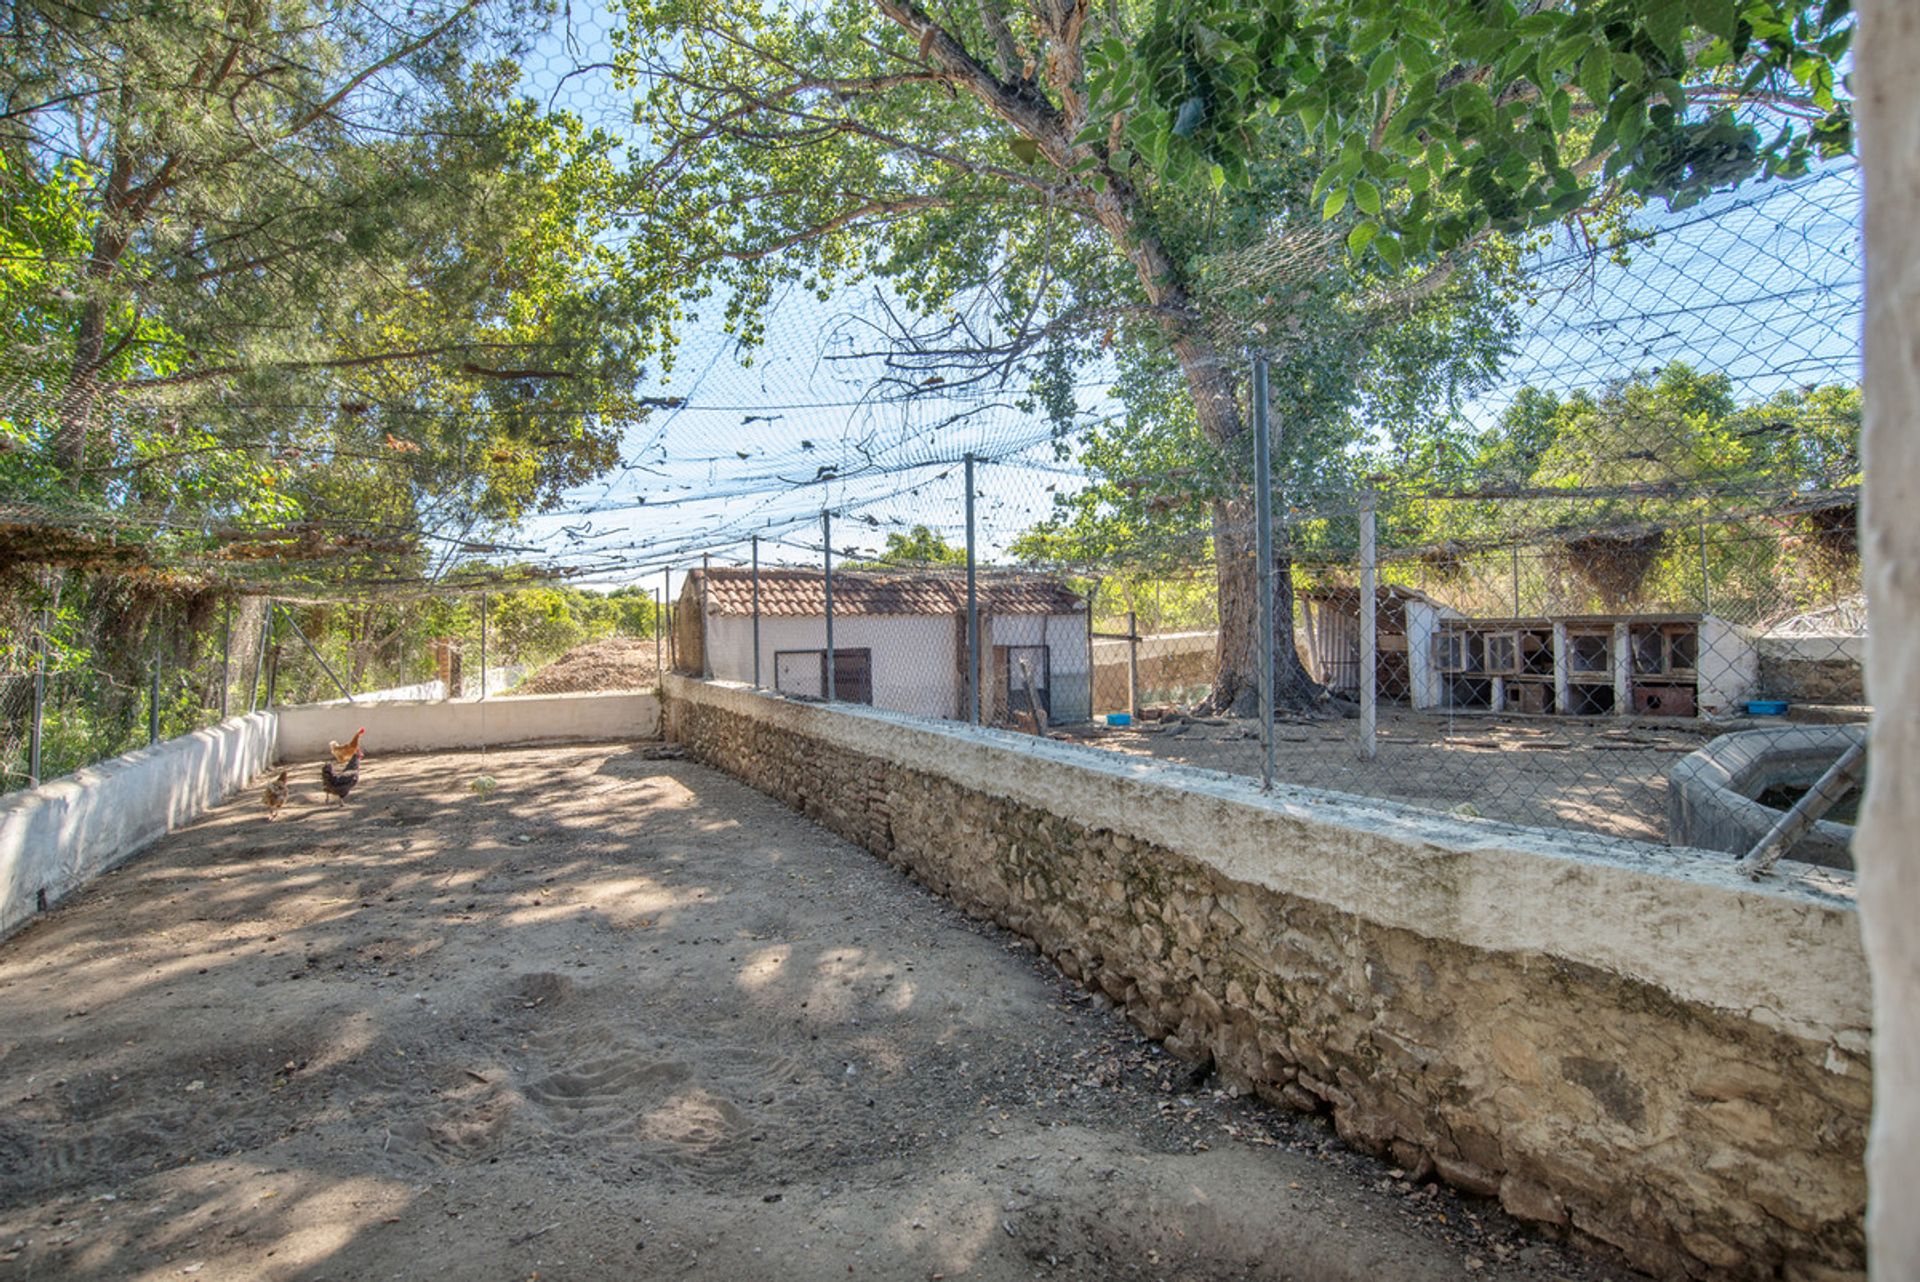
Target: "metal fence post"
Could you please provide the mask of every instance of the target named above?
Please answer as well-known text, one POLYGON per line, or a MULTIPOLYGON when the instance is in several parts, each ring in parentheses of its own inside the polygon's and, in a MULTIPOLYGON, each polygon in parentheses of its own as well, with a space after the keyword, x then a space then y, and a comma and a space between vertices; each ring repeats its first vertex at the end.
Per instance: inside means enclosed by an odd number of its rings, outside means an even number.
POLYGON ((969 723, 977 726, 981 724, 980 657, 980 633, 977 590, 975 499, 975 456, 969 452, 964 459, 966 541, 967 649, 966 693, 969 723))
POLYGON ((148 717, 149 747, 159 742, 160 730, 161 655, 157 644, 151 664, 149 687, 149 713, 148 717))
POLYGON ((488 612, 488 594, 483 592, 480 596, 479 667, 479 700, 485 701, 487 690, 488 612))
POLYGON ((754 534, 751 539, 751 582, 753 687, 760 688, 762 683, 761 658, 759 536, 754 534))
POLYGON ((272 602, 269 598, 265 604, 265 608, 256 655, 255 665, 250 675, 248 706, 249 715, 257 709, 260 692, 260 685, 264 670, 268 636, 272 615, 272 602))
POLYGON ((1360 668, 1359 679, 1360 701, 1360 754, 1363 760, 1374 760, 1377 755, 1377 603, 1376 495, 1373 483, 1369 480, 1360 493, 1360 668))
POLYGON ((1701 610, 1703 614, 1711 613, 1712 608, 1708 562, 1708 549, 1706 529, 1706 523, 1703 518, 1698 525, 1699 541, 1699 556, 1701 572, 1701 610))
POLYGON ((825 627, 825 697, 828 702, 836 701, 836 668, 834 648, 834 619, 832 585, 831 517, 829 512, 822 511, 825 627))
POLYGON ((1274 708, 1274 647, 1273 556, 1268 369, 1265 357, 1256 357, 1253 366, 1254 450, 1254 485, 1255 495, 1259 638, 1258 700, 1263 754, 1262 790, 1271 791, 1275 775, 1274 708))
POLYGON ((658 685, 662 669, 664 622, 661 592, 656 588, 652 593, 655 606, 653 621, 654 638, 656 643, 656 685, 658 685))
POLYGON ((700 600, 700 618, 697 632, 700 640, 701 672, 702 679, 711 679, 713 675, 710 650, 710 638, 707 631, 709 624, 709 597, 710 555, 703 552, 700 600))
POLYGON ((48 613, 44 605, 39 613, 40 625, 36 639, 35 671, 32 687, 32 703, 29 736, 29 758, 28 765, 29 787, 36 787, 40 784, 45 703, 45 680, 47 657, 47 643, 48 613))
POLYGON ((232 599, 229 595, 224 604, 221 664, 221 688, 219 700, 220 717, 224 721, 229 715, 232 607, 232 599))
POLYGON ((1139 702, 1139 640, 1136 611, 1128 610, 1127 617, 1128 666, 1127 671, 1127 699, 1130 720, 1137 723, 1140 717, 1139 702))

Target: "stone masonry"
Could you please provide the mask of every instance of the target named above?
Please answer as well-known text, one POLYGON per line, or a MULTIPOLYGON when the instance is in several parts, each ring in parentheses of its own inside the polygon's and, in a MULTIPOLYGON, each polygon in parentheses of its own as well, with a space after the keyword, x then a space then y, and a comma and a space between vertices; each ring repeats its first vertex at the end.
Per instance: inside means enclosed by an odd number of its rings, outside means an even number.
POLYGON ((669 729, 698 759, 742 779, 900 867, 966 909, 1031 939, 1067 973, 1106 994, 1177 1055, 1214 1062, 1224 1079, 1286 1108, 1326 1112, 1349 1143, 1499 1202, 1513 1214, 1665 1278, 1836 1279, 1863 1275, 1863 1146, 1872 1093, 1862 1044, 1840 1045, 1681 996, 1660 985, 1534 950, 1505 952, 1375 923, 1330 905, 1227 876, 1203 858, 957 783, 933 761, 920 769, 795 731, 794 720, 755 717, 687 682, 668 704, 669 729))

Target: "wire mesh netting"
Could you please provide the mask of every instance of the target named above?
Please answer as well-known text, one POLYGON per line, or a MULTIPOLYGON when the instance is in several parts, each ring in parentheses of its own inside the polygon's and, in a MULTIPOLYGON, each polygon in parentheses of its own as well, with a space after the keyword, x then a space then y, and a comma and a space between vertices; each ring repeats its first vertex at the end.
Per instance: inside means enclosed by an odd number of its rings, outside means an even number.
MULTIPOLYGON (((1014 234, 973 246, 983 268, 935 305, 915 276, 817 260, 755 275, 782 247, 735 255, 729 303, 644 271, 689 158, 636 127, 661 79, 623 13, 416 6, 401 19, 349 4, 291 36, 295 75, 239 75, 210 89, 225 113, 181 115, 161 89, 182 48, 235 35, 198 18, 122 50, 89 43, 82 17, 36 16, 44 59, 10 69, 5 182, 23 221, 3 229, 41 276, 6 277, 0 411, 0 741, 9 788, 265 703, 646 688, 662 664, 776 689, 1072 738, 1103 749, 1264 777, 1384 799, 1475 818, 1658 841, 1706 839, 1677 827, 1673 770, 1719 734, 1777 724, 1862 720, 1859 548, 1860 180, 1850 161, 1734 188, 1677 212, 1627 199, 1533 239, 1494 237, 1392 280, 1355 271, 1345 230, 1279 207, 1187 225, 1189 295, 1177 316, 1115 292, 1082 227, 1023 222, 1058 252, 1016 279, 1014 234), (107 181, 116 129, 180 153, 147 207, 107 181), (120 291, 89 274, 105 226, 140 284, 120 291), (1254 361, 1270 378, 1269 473, 1255 476, 1254 361), (1260 493, 1270 496, 1274 560, 1258 564, 1260 493)), ((1807 787, 1821 755, 1803 753, 1738 788, 1780 804, 1807 787)), ((933 256, 943 223, 887 248, 933 256)))

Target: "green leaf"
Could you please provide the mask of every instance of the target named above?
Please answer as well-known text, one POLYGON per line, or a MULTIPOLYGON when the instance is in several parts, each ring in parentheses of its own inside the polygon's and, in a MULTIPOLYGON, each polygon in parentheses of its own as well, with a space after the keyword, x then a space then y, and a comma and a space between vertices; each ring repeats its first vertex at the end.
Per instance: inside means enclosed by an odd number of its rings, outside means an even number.
POLYGON ((1662 51, 1671 54, 1679 51, 1685 24, 1685 17, 1679 5, 1669 1, 1651 5, 1644 19, 1644 27, 1649 36, 1662 51))
POLYGON ((1226 172, 1222 165, 1215 163, 1210 167, 1209 176, 1212 189, 1217 194, 1225 187, 1227 179, 1226 172))
POLYGON ((1013 155, 1023 163, 1029 165, 1037 164, 1041 157, 1039 144, 1031 138, 1020 137, 1009 140, 1008 146, 1013 155))
POLYGON ((1357 224, 1349 233, 1347 239, 1347 247, 1350 254, 1357 258, 1363 253, 1379 232, 1379 225, 1371 220, 1357 224))
POLYGON ((1345 208, 1348 198, 1347 191, 1343 188, 1333 190, 1329 195, 1323 207, 1323 219, 1329 220, 1335 217, 1345 208))
POLYGON ((1612 87, 1613 61, 1611 51, 1603 45, 1595 45, 1581 64, 1579 75, 1579 83, 1589 102, 1595 106, 1604 108, 1609 91, 1612 87))
POLYGON ((1379 92, 1391 78, 1398 65, 1397 55, 1392 48, 1386 48, 1375 56, 1369 68, 1366 81, 1365 92, 1369 97, 1379 92))
POLYGON ((1730 42, 1737 40, 1739 23, 1734 0, 1692 0, 1691 9, 1695 23, 1707 31, 1730 42))
POLYGON ((1404 264, 1404 249, 1397 238, 1390 234, 1377 237, 1373 243, 1375 250, 1391 269, 1398 271, 1404 264))
POLYGON ((1353 183, 1352 194, 1355 205, 1363 212, 1371 216, 1376 216, 1380 213, 1382 201, 1379 189, 1370 181, 1362 179, 1353 183))

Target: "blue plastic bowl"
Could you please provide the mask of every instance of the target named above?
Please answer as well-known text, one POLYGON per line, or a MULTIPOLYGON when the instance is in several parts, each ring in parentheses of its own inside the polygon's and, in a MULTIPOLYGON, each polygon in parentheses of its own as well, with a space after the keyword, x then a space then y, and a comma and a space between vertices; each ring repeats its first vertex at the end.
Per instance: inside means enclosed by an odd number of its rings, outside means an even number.
POLYGON ((1126 727, 1131 725, 1132 719, 1130 713, 1106 713, 1106 724, 1113 727, 1126 727))
POLYGON ((1779 700, 1755 700, 1746 702, 1746 712, 1752 716, 1785 716, 1788 710, 1788 702, 1779 700))

